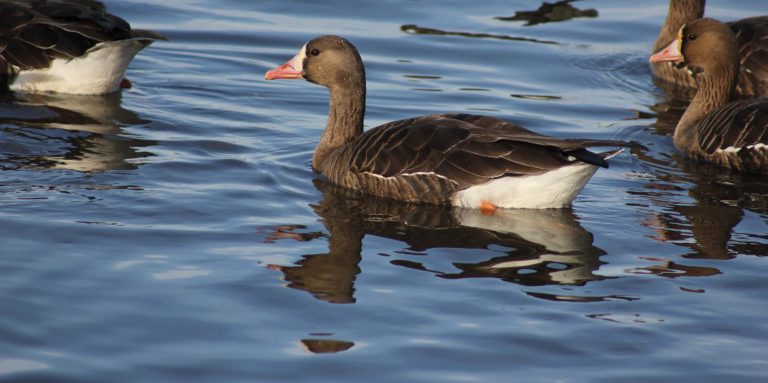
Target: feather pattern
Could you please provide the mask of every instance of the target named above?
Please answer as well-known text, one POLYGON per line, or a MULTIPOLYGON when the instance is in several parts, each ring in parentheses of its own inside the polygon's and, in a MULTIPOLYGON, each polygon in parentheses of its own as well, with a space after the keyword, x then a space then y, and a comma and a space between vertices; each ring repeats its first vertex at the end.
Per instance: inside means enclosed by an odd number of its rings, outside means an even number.
POLYGON ((740 68, 736 91, 741 95, 752 96, 768 95, 768 16, 761 16, 744 19, 729 23, 731 30, 735 33, 738 45, 740 68))
POLYGON ((69 60, 82 57, 92 50, 109 43, 134 39, 141 43, 134 49, 137 51, 155 40, 166 39, 161 35, 151 31, 133 30, 124 19, 106 12, 102 3, 93 0, 0 0, 0 84, 6 88, 10 86, 21 72, 49 69, 56 60, 69 60))
POLYGON ((539 175, 568 166, 587 163, 596 166, 608 167, 603 157, 586 150, 589 146, 633 146, 625 142, 602 140, 561 139, 538 134, 514 124, 493 117, 464 114, 441 114, 424 116, 391 122, 372 129, 336 150, 324 162, 319 171, 335 183, 372 194, 414 202, 447 203, 456 192, 503 177, 519 177, 539 175))
POLYGON ((681 139, 689 142, 687 153, 695 158, 712 162, 720 166, 746 172, 765 173, 768 169, 768 98, 759 98, 753 100, 732 102, 714 110, 699 121, 696 125, 696 129, 687 130, 689 136, 681 139))

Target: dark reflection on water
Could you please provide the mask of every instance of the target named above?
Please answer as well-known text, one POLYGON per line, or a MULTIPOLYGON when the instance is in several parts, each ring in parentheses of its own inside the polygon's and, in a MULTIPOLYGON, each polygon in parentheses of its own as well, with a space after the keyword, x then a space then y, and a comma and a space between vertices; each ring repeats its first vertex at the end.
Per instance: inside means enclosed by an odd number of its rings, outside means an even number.
POLYGON ((560 43, 554 41, 538 39, 497 34, 454 31, 443 30, 435 28, 423 27, 413 24, 406 24, 401 26, 401 30, 406 33, 413 34, 433 35, 444 36, 456 36, 472 38, 484 38, 513 41, 537 43, 542 44, 549 44, 556 45, 560 43))
POLYGON ((152 141, 128 137, 123 131, 123 127, 131 125, 144 125, 150 122, 139 117, 136 113, 121 106, 121 93, 102 96, 81 96, 46 94, 3 94, 0 98, 0 124, 4 138, 0 136, 0 165, 4 169, 35 168, 58 168, 88 172, 133 169, 137 166, 131 160, 149 156, 148 152, 142 152, 140 148, 154 145, 152 141))
MULTIPOLYGON (((569 4, 576 0, 562 0, 554 3, 550 3, 544 2, 537 10, 531 11, 517 11, 514 16, 506 17, 494 17, 494 19, 504 21, 526 21, 525 26, 530 26, 542 23, 565 21, 571 19, 581 17, 598 17, 598 12, 594 9, 587 9, 581 10, 569 4)), ((415 34, 445 36, 456 36, 472 38, 483 38, 556 45, 561 44, 556 41, 525 37, 511 36, 504 34, 497 34, 482 32, 475 32, 444 30, 440 29, 420 26, 416 24, 404 24, 400 28, 404 33, 415 34)))
POLYGON ((685 173, 681 176, 671 173, 647 185, 648 192, 639 193, 648 196, 650 201, 660 205, 662 209, 650 217, 645 223, 656 232, 654 239, 674 243, 689 249, 688 253, 681 255, 686 258, 719 259, 730 259, 738 254, 759 255, 768 254, 768 244, 752 243, 743 243, 734 249, 730 244, 733 228, 741 222, 745 209, 760 214, 768 213, 768 182, 762 177, 754 175, 723 173, 721 169, 681 158, 682 169, 685 173), (693 203, 678 203, 668 204, 664 197, 666 189, 685 182, 691 184, 686 194, 693 199, 693 203))
POLYGON ((514 16, 506 17, 495 17, 495 19, 506 21, 526 21, 525 26, 530 26, 542 23, 565 21, 573 18, 582 17, 598 17, 598 11, 594 9, 579 9, 570 4, 577 0, 561 0, 553 3, 544 2, 538 9, 531 11, 517 11, 514 16))
POLYGON ((704 277, 713 276, 721 273, 719 269, 712 267, 694 266, 681 264, 667 259, 648 257, 644 257, 645 260, 658 263, 657 265, 643 267, 627 270, 628 273, 643 274, 652 274, 664 277, 674 278, 681 277, 704 277))
MULTIPOLYGON (((401 203, 397 201, 373 198, 344 190, 316 179, 315 186, 323 192, 323 199, 313 207, 328 231, 328 253, 305 255, 292 266, 269 266, 282 272, 290 287, 307 291, 319 299, 334 303, 355 303, 355 278, 361 271, 359 265, 363 248, 363 238, 368 235, 394 239, 408 245, 403 254, 428 254, 431 248, 496 249, 493 254, 504 253, 475 263, 453 263, 458 272, 451 270, 433 270, 419 262, 403 259, 391 260, 392 265, 430 272, 443 279, 494 278, 527 286, 558 285, 581 285, 606 278, 593 273, 603 264, 598 258, 606 253, 593 245, 593 236, 580 225, 576 216, 571 209, 525 210, 503 210, 489 217, 475 210, 401 203)), ((277 226, 264 240, 289 239, 304 241, 325 237, 320 233, 299 232, 303 227, 289 226, 277 226)))
POLYGON ((346 351, 350 349, 354 346, 354 342, 326 339, 302 339, 300 342, 303 348, 308 352, 318 354, 336 353, 346 351))
POLYGON ((534 95, 514 94, 509 95, 514 98, 533 100, 549 101, 554 100, 559 100, 563 98, 558 96, 542 95, 534 95))

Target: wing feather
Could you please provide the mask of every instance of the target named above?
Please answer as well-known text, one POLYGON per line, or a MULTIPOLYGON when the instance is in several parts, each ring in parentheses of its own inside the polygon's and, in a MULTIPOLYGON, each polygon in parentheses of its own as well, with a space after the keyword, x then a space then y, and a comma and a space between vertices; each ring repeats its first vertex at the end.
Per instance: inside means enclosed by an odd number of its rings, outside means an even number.
POLYGON ((751 95, 755 95, 768 94, 768 16, 759 16, 757 17, 747 18, 729 23, 732 30, 736 35, 739 47, 739 52, 741 68, 739 75, 738 92, 742 94, 751 95))
POLYGON ((324 168, 319 170, 337 183, 360 187, 365 183, 371 188, 394 188, 403 193, 416 193, 429 187, 449 187, 459 190, 506 176, 522 176, 539 174, 578 162, 586 162, 601 166, 607 165, 602 157, 584 149, 593 146, 636 146, 629 143, 617 141, 561 139, 538 134, 511 123, 491 117, 462 114, 445 114, 424 116, 391 122, 374 128, 335 152, 324 168), (400 183, 412 183, 419 179, 425 184, 405 186, 400 183), (365 177, 350 176, 350 173, 366 173, 365 177))
POLYGON ((727 104, 711 113, 698 123, 696 140, 698 145, 705 153, 710 154, 732 148, 732 150, 745 149, 750 146, 761 144, 768 144, 768 98, 745 101, 738 101, 727 104))

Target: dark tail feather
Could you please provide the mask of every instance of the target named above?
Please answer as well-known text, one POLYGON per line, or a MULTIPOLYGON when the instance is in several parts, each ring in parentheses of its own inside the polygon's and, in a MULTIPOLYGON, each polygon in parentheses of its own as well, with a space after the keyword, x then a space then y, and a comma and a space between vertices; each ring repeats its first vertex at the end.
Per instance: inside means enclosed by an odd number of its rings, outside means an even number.
POLYGON ((605 158, 599 154, 594 153, 586 149, 581 148, 577 149, 564 151, 564 155, 573 157, 577 160, 594 165, 606 168, 610 167, 605 158))
POLYGON ((609 167, 608 162, 605 160, 615 155, 622 151, 622 149, 618 149, 597 154, 586 149, 586 147, 623 147, 643 149, 647 149, 645 146, 636 142, 632 142, 608 140, 590 140, 576 139, 574 140, 565 140, 579 145, 579 148, 569 149, 564 150, 563 153, 567 156, 571 156, 580 161, 605 168, 609 167))

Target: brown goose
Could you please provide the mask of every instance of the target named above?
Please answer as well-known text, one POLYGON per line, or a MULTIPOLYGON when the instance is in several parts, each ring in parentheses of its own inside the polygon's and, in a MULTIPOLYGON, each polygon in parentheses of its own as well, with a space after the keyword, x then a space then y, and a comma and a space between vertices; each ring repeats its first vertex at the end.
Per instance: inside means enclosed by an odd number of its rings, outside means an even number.
POLYGON ((265 73, 265 79, 304 79, 329 88, 330 108, 327 125, 313 156, 312 167, 335 184, 371 194, 405 201, 479 208, 492 212, 498 208, 554 208, 568 206, 599 166, 607 167, 606 158, 618 151, 596 154, 585 149, 594 146, 632 146, 626 142, 596 140, 562 139, 540 135, 513 124, 492 117, 464 114, 429 115, 391 122, 363 132, 366 89, 365 72, 362 59, 353 45, 342 37, 325 35, 311 40, 290 61, 265 73))
MULTIPOLYGON (((741 65, 736 90, 738 94, 749 97, 768 95, 768 16, 758 16, 727 23, 736 36, 738 56, 741 65)), ((654 45, 653 52, 657 52, 666 47, 675 39, 680 28, 685 24, 703 17, 705 8, 705 0, 670 0, 668 14, 654 45)), ((696 88, 696 82, 688 75, 686 71, 668 63, 653 63, 651 67, 654 77, 684 88, 696 88)))
POLYGON ((676 39, 667 48, 649 57, 652 63, 674 62, 683 64, 695 80, 699 89, 675 129, 674 144, 692 158, 714 163, 722 167, 753 173, 768 174, 768 98, 761 98, 731 102, 739 71, 739 62, 736 38, 728 26, 716 20, 704 18, 696 20, 681 28, 676 39))
POLYGON ((129 63, 139 51, 153 42, 164 37, 152 31, 135 30, 123 19, 106 12, 103 4, 94 0, 0 0, 0 89, 30 92, 57 92, 77 94, 103 94, 117 91, 124 82, 124 73, 129 63))

